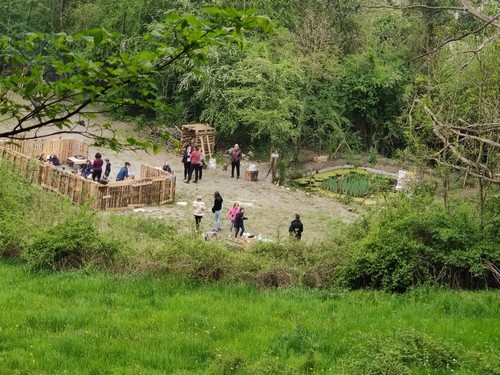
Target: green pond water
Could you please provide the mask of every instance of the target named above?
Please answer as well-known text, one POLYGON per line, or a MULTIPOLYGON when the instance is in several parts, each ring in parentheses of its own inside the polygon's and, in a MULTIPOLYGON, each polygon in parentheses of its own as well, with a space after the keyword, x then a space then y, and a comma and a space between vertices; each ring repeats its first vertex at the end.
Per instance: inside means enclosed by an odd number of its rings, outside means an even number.
POLYGON ((294 184, 309 191, 325 195, 330 195, 334 197, 346 197, 356 201, 362 201, 368 203, 375 201, 387 194, 393 192, 396 183, 396 179, 367 171, 359 168, 346 168, 333 170, 294 180, 294 184))

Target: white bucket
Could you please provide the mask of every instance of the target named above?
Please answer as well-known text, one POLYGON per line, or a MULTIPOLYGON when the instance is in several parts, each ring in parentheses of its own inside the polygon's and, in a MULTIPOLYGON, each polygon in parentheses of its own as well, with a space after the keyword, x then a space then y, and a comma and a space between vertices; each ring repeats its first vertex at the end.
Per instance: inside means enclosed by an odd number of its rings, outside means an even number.
POLYGON ((216 160, 215 158, 211 158, 209 161, 209 169, 216 169, 216 160))

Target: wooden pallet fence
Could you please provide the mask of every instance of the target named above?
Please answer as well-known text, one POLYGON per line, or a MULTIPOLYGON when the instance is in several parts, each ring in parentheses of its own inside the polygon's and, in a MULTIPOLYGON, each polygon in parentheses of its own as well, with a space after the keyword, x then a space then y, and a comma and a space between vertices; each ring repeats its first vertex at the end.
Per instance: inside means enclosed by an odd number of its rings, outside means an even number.
POLYGON ((68 157, 79 155, 86 157, 88 156, 88 144, 83 141, 76 139, 43 139, 39 140, 33 140, 2 142, 2 146, 8 149, 11 149, 21 154, 33 157, 35 158, 43 153, 47 157, 54 154, 57 155, 61 163, 66 163, 68 157))
POLYGON ((144 175, 157 174, 151 177, 110 183, 106 185, 99 184, 91 180, 85 179, 67 170, 63 170, 45 162, 38 161, 36 158, 21 154, 18 152, 0 145, 0 157, 10 163, 25 177, 31 182, 55 193, 66 196, 73 202, 77 204, 87 204, 92 208, 104 210, 125 209, 149 205, 156 205, 174 202, 176 180, 175 175, 149 166, 141 166, 141 177, 144 169, 144 175))

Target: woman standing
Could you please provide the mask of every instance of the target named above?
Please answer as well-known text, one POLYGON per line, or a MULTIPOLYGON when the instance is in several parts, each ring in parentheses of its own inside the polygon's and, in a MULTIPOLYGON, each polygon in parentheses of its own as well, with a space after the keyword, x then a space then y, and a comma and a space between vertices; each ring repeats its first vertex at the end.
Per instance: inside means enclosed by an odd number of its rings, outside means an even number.
POLYGON ((183 151, 183 155, 182 162, 184 165, 184 181, 187 181, 189 174, 191 166, 191 161, 190 156, 191 152, 191 148, 187 143, 184 147, 183 151))
POLYGON ((218 232, 221 228, 221 219, 220 219, 222 207, 223 199, 220 194, 217 190, 214 194, 214 203, 212 209, 213 214, 214 212, 214 216, 215 224, 214 231, 218 232))
POLYGON ((194 202, 193 200, 193 206, 192 204, 193 209, 196 231, 198 231, 201 220, 205 213, 206 208, 205 204, 202 200, 202 196, 198 196, 194 202))
POLYGON ((102 155, 99 153, 95 153, 95 158, 92 165, 92 180, 98 182, 101 180, 102 170, 103 164, 102 155))

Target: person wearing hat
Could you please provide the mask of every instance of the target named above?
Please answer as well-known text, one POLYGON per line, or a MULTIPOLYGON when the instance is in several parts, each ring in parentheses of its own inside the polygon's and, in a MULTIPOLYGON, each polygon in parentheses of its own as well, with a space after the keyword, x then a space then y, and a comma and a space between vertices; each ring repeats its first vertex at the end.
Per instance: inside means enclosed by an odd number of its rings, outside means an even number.
POLYGON ((125 165, 121 168, 116 177, 116 181, 121 181, 125 180, 125 178, 129 177, 128 168, 130 167, 130 163, 129 162, 125 162, 125 165))
POLYGON ((205 213, 206 209, 205 203, 202 201, 202 197, 198 195, 196 199, 193 203, 192 207, 193 207, 195 223, 196 231, 198 231, 201 220, 205 213))
POLYGON ((106 162, 105 168, 105 170, 104 177, 106 177, 108 180, 110 175, 111 169, 111 164, 109 159, 107 158, 105 158, 105 164, 106 162))

